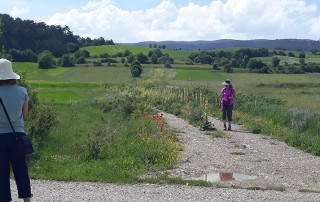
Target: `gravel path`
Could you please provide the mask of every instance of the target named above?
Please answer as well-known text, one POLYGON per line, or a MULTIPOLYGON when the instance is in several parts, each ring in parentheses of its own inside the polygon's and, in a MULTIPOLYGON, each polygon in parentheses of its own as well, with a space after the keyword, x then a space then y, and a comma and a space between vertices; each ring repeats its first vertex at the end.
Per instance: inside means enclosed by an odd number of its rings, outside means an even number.
MULTIPOLYGON (((54 181, 32 180, 32 187, 35 201, 93 201, 97 202, 108 201, 192 201, 244 201, 248 202, 267 201, 300 201, 320 201, 320 193, 307 193, 299 192, 299 189, 320 190, 320 157, 316 157, 309 154, 288 146, 284 143, 265 136, 250 133, 240 126, 233 125, 233 131, 225 131, 226 137, 220 138, 214 138, 183 120, 165 112, 164 116, 172 127, 176 128, 181 137, 181 143, 185 149, 179 153, 182 161, 173 170, 163 171, 171 176, 189 179, 219 179, 211 177, 218 173, 224 172, 233 173, 235 178, 245 175, 256 178, 221 182, 216 183, 227 186, 235 185, 242 188, 251 187, 268 188, 264 191, 260 190, 255 191, 244 189, 198 187, 183 185, 156 185, 152 184, 120 185, 105 183, 75 182, 60 182, 54 181)), ((222 130, 222 125, 220 121, 213 118, 208 119, 218 130, 222 130)), ((12 187, 15 200, 17 194, 14 187, 12 187)), ((159 173, 151 173, 146 176, 155 175, 159 173)))
POLYGON ((281 202, 285 201, 290 202, 313 201, 315 202, 320 200, 319 195, 310 193, 287 192, 271 191, 253 191, 241 189, 219 189, 203 187, 196 187, 176 185, 177 186, 144 184, 134 185, 117 185, 105 183, 72 182, 66 182, 44 181, 38 180, 32 182, 33 193, 34 193, 33 201, 38 202, 80 202, 84 201, 101 202, 181 202, 224 202, 229 201, 262 202, 274 202, 278 201, 281 202))

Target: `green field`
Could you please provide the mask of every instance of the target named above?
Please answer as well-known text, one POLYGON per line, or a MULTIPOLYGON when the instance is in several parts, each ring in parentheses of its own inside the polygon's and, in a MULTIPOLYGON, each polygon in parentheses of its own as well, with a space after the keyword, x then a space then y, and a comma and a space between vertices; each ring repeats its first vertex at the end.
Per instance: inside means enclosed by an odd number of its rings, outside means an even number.
MULTIPOLYGON (((122 65, 118 67, 98 66, 100 67, 88 66, 90 67, 81 66, 74 68, 64 68, 60 67, 52 69, 39 69, 36 63, 14 63, 14 68, 19 72, 26 74, 27 79, 32 80, 54 81, 65 82, 83 82, 88 83, 92 82, 109 83, 124 83, 129 82, 133 80, 132 76, 131 76, 129 68, 122 65)), ((148 72, 148 69, 145 69, 146 73, 148 72)))
POLYGON ((150 50, 154 50, 150 48, 141 47, 137 46, 133 46, 115 45, 106 45, 104 46, 93 46, 82 48, 89 51, 91 56, 98 56, 101 54, 107 53, 108 54, 111 56, 121 52, 122 53, 127 50, 129 50, 133 54, 135 55, 139 53, 143 53, 143 54, 147 55, 150 50))
MULTIPOLYGON (((254 74, 238 73, 228 74, 217 71, 212 71, 210 65, 190 65, 174 64, 176 75, 175 81, 171 81, 173 85, 179 83, 179 85, 206 85, 213 86, 218 92, 222 80, 231 79, 238 92, 245 93, 251 93, 259 95, 264 95, 270 97, 276 97, 281 99, 298 108, 305 109, 319 110, 320 94, 320 90, 319 86, 320 80, 320 73, 291 75, 289 74, 254 74)), ((47 91, 47 96, 53 99, 59 91, 54 89, 46 90, 46 87, 41 88, 41 84, 36 81, 50 81, 66 83, 80 83, 100 83, 99 85, 106 83, 110 85, 130 83, 134 81, 127 67, 120 66, 118 67, 94 67, 58 68, 46 70, 38 68, 36 63, 14 63, 14 68, 19 72, 24 72, 28 80, 37 85, 39 93, 47 91)), ((163 65, 145 65, 144 74, 147 78, 153 68, 162 68, 163 65)))
MULTIPOLYGON (((56 124, 52 129, 47 137, 40 137, 34 136, 37 152, 30 158, 30 174, 32 178, 63 180, 77 180, 127 183, 140 181, 136 176, 154 170, 172 168, 177 162, 176 150, 181 149, 175 141, 175 131, 166 130, 165 134, 169 139, 163 137, 164 133, 152 119, 146 119, 144 114, 152 114, 155 107, 179 115, 193 124, 199 112, 198 108, 203 110, 203 99, 210 99, 208 115, 220 116, 215 101, 225 79, 230 79, 239 95, 240 103, 235 108, 235 120, 252 130, 257 130, 282 140, 293 146, 298 147, 313 154, 320 155, 320 143, 317 125, 320 97, 320 73, 291 75, 287 74, 253 74, 244 69, 236 69, 235 73, 227 74, 217 70, 212 70, 211 65, 203 65, 199 64, 189 65, 183 63, 190 52, 186 51, 163 50, 174 57, 178 63, 172 64, 172 69, 165 68, 160 64, 144 64, 141 78, 133 78, 130 73, 130 68, 126 67, 121 63, 116 63, 115 67, 105 65, 96 68, 90 63, 69 68, 58 67, 54 69, 39 69, 37 63, 13 63, 14 70, 26 78, 32 90, 36 92, 41 104, 50 108, 42 110, 44 114, 52 112, 56 118, 56 124), (181 99, 186 95, 201 93, 194 98, 202 98, 199 103, 189 103, 190 99, 181 99), (293 119, 298 123, 307 118, 313 119, 306 123, 301 123, 302 128, 295 128, 290 125, 293 119), (165 87, 175 86, 182 90, 174 91, 165 87), (284 101, 288 104, 278 106, 277 99, 284 101), (131 119, 134 114, 140 119, 131 119)), ((111 55, 128 49, 135 53, 142 52, 146 54, 151 49, 140 47, 109 46, 105 47, 91 47, 90 53, 98 55, 106 52, 111 55)), ((39 123, 43 122, 45 116, 40 116, 39 123)), ((27 121, 27 125, 32 124, 27 121)))
POLYGON ((211 86, 217 91, 220 90, 222 81, 229 78, 239 93, 262 95, 272 98, 279 98, 298 108, 320 111, 320 73, 294 75, 282 74, 266 74, 240 73, 228 74, 210 70, 181 70, 177 70, 176 79, 180 81, 180 85, 195 85, 199 84, 211 86))

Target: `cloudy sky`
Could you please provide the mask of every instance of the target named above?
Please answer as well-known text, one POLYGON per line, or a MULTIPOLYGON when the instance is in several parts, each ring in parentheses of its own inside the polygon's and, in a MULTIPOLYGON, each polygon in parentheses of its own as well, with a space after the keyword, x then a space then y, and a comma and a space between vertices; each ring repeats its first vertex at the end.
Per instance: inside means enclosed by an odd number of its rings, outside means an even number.
POLYGON ((135 42, 151 40, 156 41, 170 40, 181 41, 230 39, 275 39, 292 38, 320 40, 320 0, 195 0, 191 1, 183 0, 64 0, 0 0, 0 13, 10 14, 14 18, 18 17, 24 20, 28 19, 37 22, 44 22, 49 25, 68 25, 73 33, 85 37, 97 38, 101 36, 107 39, 112 39, 116 42, 135 42))

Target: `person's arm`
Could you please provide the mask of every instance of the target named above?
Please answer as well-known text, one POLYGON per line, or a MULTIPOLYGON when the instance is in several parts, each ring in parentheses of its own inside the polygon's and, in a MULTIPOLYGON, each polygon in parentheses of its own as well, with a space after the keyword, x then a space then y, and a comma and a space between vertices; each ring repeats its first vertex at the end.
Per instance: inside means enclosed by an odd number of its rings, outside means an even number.
POLYGON ((220 92, 219 106, 223 105, 222 104, 223 96, 223 91, 220 92))
POLYGON ((26 100, 23 105, 22 111, 24 120, 26 120, 28 117, 28 111, 29 113, 28 107, 28 103, 26 100))
POLYGON ((230 97, 229 98, 229 99, 234 100, 236 97, 235 90, 232 89, 232 93, 230 97))

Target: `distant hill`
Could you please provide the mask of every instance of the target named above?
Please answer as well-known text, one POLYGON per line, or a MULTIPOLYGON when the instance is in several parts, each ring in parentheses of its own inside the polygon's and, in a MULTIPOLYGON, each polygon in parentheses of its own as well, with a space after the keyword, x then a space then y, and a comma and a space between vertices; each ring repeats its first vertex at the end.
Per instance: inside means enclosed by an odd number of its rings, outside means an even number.
POLYGON ((300 50, 305 51, 320 51, 320 40, 316 41, 315 40, 301 39, 284 39, 268 40, 264 39, 250 40, 243 40, 221 39, 223 40, 207 41, 144 41, 144 42, 125 44, 127 45, 131 45, 147 47, 151 44, 161 45, 165 45, 167 49, 195 50, 219 49, 222 48, 261 48, 278 49, 282 49, 294 51, 300 50))

